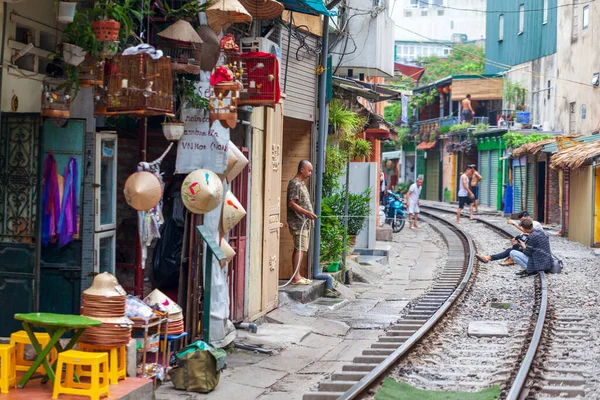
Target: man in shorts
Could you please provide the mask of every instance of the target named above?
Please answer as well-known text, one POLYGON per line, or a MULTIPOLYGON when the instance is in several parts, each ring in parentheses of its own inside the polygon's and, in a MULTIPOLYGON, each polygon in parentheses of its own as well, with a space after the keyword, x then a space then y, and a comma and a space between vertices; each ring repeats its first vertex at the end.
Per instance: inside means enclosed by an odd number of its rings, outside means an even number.
POLYGON ((297 173, 294 178, 289 181, 287 192, 287 220, 290 232, 293 238, 294 246, 292 261, 295 273, 292 279, 292 284, 310 284, 312 281, 301 276, 299 270, 296 270, 297 266, 301 264, 304 254, 308 252, 310 235, 308 234, 313 225, 313 220, 317 218, 313 211, 310 195, 307 187, 307 183, 312 173, 313 167, 311 163, 306 160, 301 160, 298 166, 297 173))
POLYGON ((417 181, 410 186, 408 191, 406 197, 407 208, 409 216, 409 229, 419 228, 418 224, 419 204, 419 198, 421 193, 423 181, 423 177, 424 176, 420 175, 417 177, 417 181))
POLYGON ((470 187, 470 180, 473 175, 474 169, 472 166, 467 166, 464 173, 461 175, 460 180, 458 194, 459 204, 456 216, 456 223, 459 224, 460 222, 460 217, 465 204, 469 206, 470 212, 470 219, 473 219, 473 209, 472 204, 474 197, 474 195, 470 187))
POLYGON ((479 188, 478 184, 483 178, 478 172, 474 163, 469 166, 473 167, 473 175, 470 181, 471 189, 474 195, 474 202, 473 204, 474 212, 478 213, 478 209, 479 201, 478 203, 479 193, 479 188))
POLYGON ((473 118, 475 113, 472 107, 471 100, 471 95, 467 94, 465 99, 462 100, 461 105, 461 122, 464 123, 472 123, 473 118))

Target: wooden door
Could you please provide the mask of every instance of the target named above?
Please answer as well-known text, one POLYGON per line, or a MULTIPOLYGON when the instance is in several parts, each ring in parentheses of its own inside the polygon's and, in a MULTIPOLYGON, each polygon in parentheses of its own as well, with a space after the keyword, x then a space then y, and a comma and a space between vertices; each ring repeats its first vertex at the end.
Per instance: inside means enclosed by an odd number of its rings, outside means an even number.
POLYGON ((283 105, 277 105, 275 109, 266 109, 265 165, 264 202, 265 222, 264 226, 263 247, 262 306, 263 312, 267 312, 277 307, 278 301, 279 257, 281 218, 280 219, 281 204, 282 145, 283 117, 283 105))

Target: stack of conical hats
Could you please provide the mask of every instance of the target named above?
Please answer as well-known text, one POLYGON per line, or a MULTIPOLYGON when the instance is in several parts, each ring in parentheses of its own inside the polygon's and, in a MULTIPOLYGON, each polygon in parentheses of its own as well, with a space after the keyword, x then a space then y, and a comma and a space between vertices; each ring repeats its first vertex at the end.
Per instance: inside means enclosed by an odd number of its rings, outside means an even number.
POLYGON ((161 326, 161 333, 169 335, 178 335, 184 332, 184 320, 182 310, 180 306, 159 290, 155 288, 144 300, 145 303, 154 308, 167 313, 168 317, 168 329, 166 328, 166 324, 161 326))
POLYGON ((83 298, 81 310, 81 315, 101 321, 102 325, 86 329, 81 338, 82 342, 95 345, 116 347, 128 344, 131 338, 131 329, 133 325, 132 321, 125 317, 126 293, 114 276, 106 272, 95 276, 92 286, 83 292, 83 298))

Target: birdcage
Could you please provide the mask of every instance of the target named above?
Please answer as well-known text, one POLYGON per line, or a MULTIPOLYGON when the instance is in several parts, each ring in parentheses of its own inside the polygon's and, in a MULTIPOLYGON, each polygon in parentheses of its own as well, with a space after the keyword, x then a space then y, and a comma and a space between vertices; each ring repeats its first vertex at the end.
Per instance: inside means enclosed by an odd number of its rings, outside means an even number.
POLYGON ((104 86, 104 68, 105 60, 97 58, 91 55, 87 55, 83 63, 79 66, 78 70, 79 78, 79 83, 80 87, 85 88, 91 87, 95 85, 98 86, 104 86))
POLYGON ((46 76, 43 81, 43 87, 41 101, 41 114, 43 117, 54 118, 69 118, 70 114, 71 95, 70 93, 72 85, 65 78, 57 78, 46 76))
POLYGON ((157 48, 163 51, 166 56, 170 58, 173 63, 173 68, 174 72, 200 74, 200 69, 199 65, 201 61, 203 41, 189 22, 183 20, 179 20, 164 30, 158 33, 157 48))
POLYGON ((213 91, 209 99, 209 104, 208 108, 209 112, 209 122, 211 126, 215 121, 219 121, 223 127, 233 129, 237 124, 237 113, 240 91, 242 87, 239 81, 233 81, 229 82, 222 82, 217 84, 213 87, 213 91))
POLYGON ((132 55, 120 55, 106 61, 105 69, 106 99, 106 114, 112 115, 117 114, 143 116, 164 115, 173 116, 173 81, 171 65, 171 61, 165 57, 155 60, 147 53, 132 55))
POLYGON ((280 97, 279 74, 279 68, 276 56, 263 53, 248 52, 228 57, 230 69, 235 72, 236 78, 242 83, 243 88, 240 94, 239 105, 262 106, 273 106, 279 102, 280 97))

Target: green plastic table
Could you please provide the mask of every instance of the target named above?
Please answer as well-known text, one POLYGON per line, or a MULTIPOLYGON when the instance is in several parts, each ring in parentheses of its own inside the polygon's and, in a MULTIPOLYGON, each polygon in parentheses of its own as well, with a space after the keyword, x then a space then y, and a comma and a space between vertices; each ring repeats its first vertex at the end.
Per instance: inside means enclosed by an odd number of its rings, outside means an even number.
POLYGON ((77 315, 45 313, 29 313, 27 314, 15 314, 14 318, 21 321, 24 329, 31 341, 33 347, 37 353, 37 357, 30 368, 21 379, 18 384, 18 388, 23 388, 33 375, 41 364, 46 371, 48 379, 53 385, 55 377, 54 370, 46 358, 54 346, 58 353, 72 349, 87 328, 101 325, 101 322, 93 319, 77 315), (50 340, 46 347, 42 348, 32 331, 32 327, 37 327, 46 330, 50 336, 50 340), (74 329, 74 334, 66 346, 62 347, 59 340, 66 332, 74 329))

